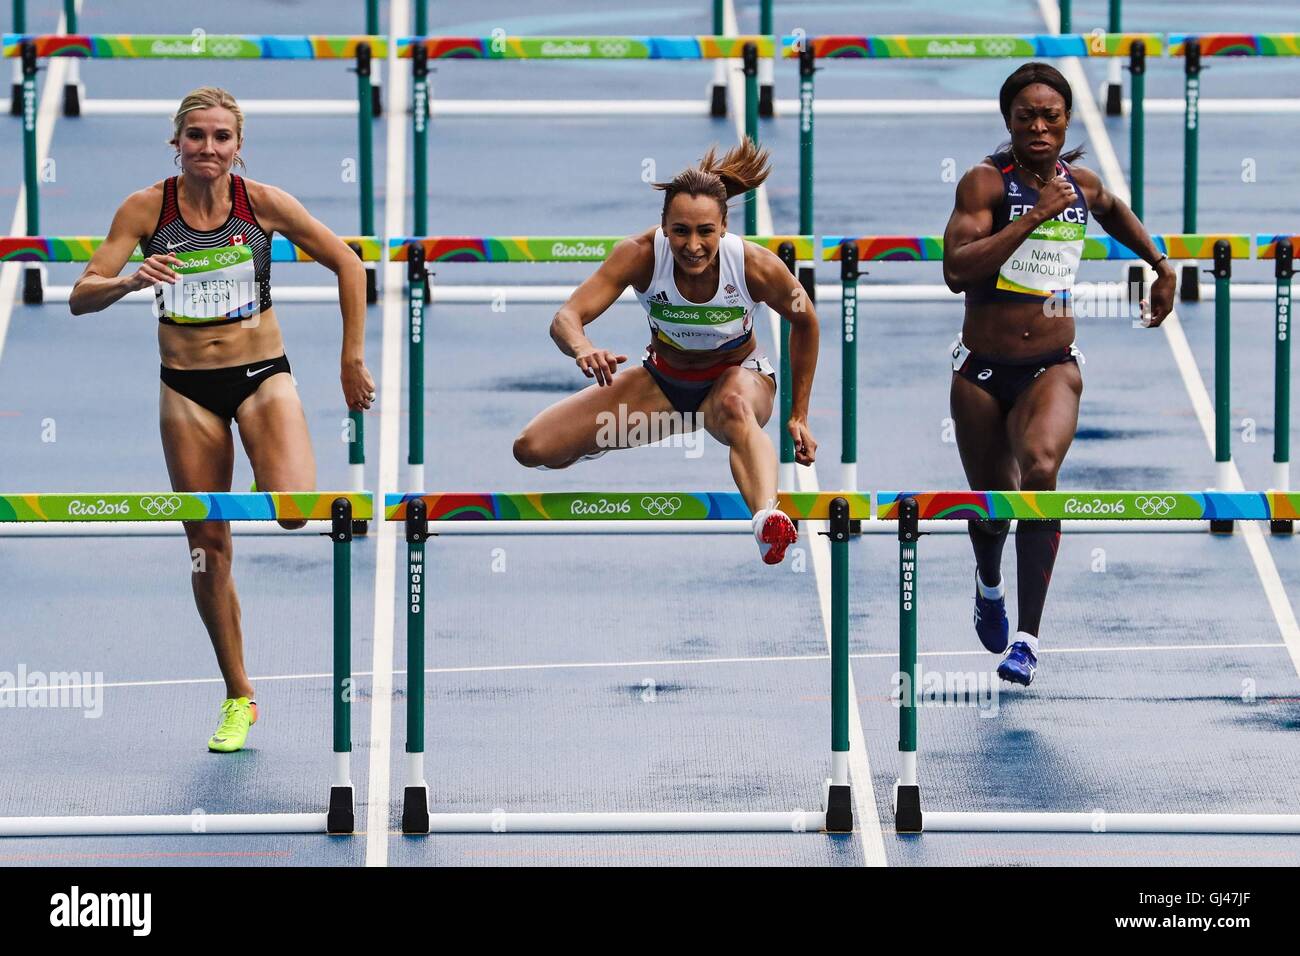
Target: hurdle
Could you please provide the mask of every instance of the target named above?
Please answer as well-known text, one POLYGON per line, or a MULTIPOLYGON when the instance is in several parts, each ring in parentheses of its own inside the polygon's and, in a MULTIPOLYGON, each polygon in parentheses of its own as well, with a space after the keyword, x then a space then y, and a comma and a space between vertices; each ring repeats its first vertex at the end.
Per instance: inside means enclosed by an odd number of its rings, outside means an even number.
MULTIPOLYGON (((515 236, 511 237, 411 236, 388 239, 389 260, 407 262, 409 392, 408 487, 424 488, 424 333, 431 294, 429 267, 441 263, 518 263, 603 262, 623 236, 515 236)), ((813 236, 744 236, 747 240, 777 253, 793 273, 795 258, 812 258, 815 247, 813 236)), ((789 417, 792 398, 791 375, 786 348, 782 358, 779 388, 782 422, 789 417)), ((782 461, 793 462, 793 443, 788 433, 783 428, 782 461)))
POLYGON ((945 491, 939 492, 881 491, 875 497, 877 519, 897 522, 899 546, 899 775, 892 795, 896 829, 900 835, 936 831, 959 832, 1185 833, 1300 834, 1300 813, 1294 814, 1063 812, 956 812, 923 810, 918 775, 917 677, 920 519, 955 521, 982 519, 1056 520, 1073 521, 1083 517, 1121 522, 1140 516, 1150 520, 1293 520, 1300 512, 1300 495, 1271 492, 1131 492, 1093 491, 1015 492, 945 491))
MULTIPOLYGON (((358 173, 361 234, 374 235, 372 115, 373 96, 371 83, 372 55, 383 59, 387 54, 387 40, 381 36, 249 35, 208 35, 199 30, 195 35, 34 35, 7 32, 0 41, 0 54, 21 61, 23 113, 23 151, 26 198, 26 229, 29 236, 40 236, 38 160, 36 138, 36 76, 39 58, 59 57, 133 59, 242 60, 352 59, 357 73, 358 173)), ((24 269, 23 302, 31 305, 43 301, 43 270, 40 266, 24 269)), ((374 269, 367 268, 367 302, 373 304, 378 300, 374 269)))
POLYGON ((217 814, 198 810, 183 814, 124 816, 42 816, 0 817, 0 837, 163 834, 314 833, 348 834, 354 831, 354 794, 350 777, 351 733, 351 551, 353 520, 373 519, 373 496, 368 492, 254 493, 190 493, 168 491, 147 493, 0 494, 0 523, 17 522, 221 521, 288 520, 329 521, 333 551, 333 672, 332 687, 333 763, 326 813, 281 813, 217 814))
MULTIPOLYGON (((11 262, 59 263, 88 262, 105 238, 96 236, 0 236, 0 264, 11 262)), ((348 450, 350 476, 354 491, 361 492, 364 488, 364 419, 361 412, 348 410, 349 432, 348 450)), ((326 286, 278 289, 275 296, 283 301, 338 301, 337 291, 326 286)), ((382 260, 382 246, 376 237, 369 235, 342 237, 363 262, 374 263, 382 260)), ((282 236, 275 236, 271 244, 271 262, 313 262, 309 255, 282 236)), ((67 302, 71 292, 71 286, 49 288, 49 301, 67 302)), ((153 291, 145 289, 123 296, 124 301, 153 302, 153 291)), ((128 261, 137 262, 144 260, 138 245, 128 261)), ((358 524, 357 531, 363 533, 366 525, 358 524)))
MULTIPOLYGON (((845 481, 852 480, 856 488, 856 455, 856 368, 857 286, 860 276, 858 263, 885 261, 941 262, 944 256, 942 236, 823 236, 821 242, 823 261, 841 261, 841 335, 844 376, 842 387, 843 464, 845 481)), ((1215 487, 1229 488, 1232 464, 1230 392, 1231 314, 1231 260, 1251 258, 1253 236, 1232 234, 1164 234, 1151 237, 1158 251, 1176 261, 1210 257, 1214 261, 1215 299, 1215 487)), ((1290 375, 1288 342, 1284 338, 1275 351, 1275 399, 1278 428, 1289 428, 1290 375)), ((1087 236, 1081 258, 1088 260, 1139 260, 1138 255, 1110 236, 1087 236)), ((1289 310, 1290 258, 1277 258, 1277 269, 1286 271, 1287 279, 1279 278, 1276 296, 1279 335, 1284 335, 1289 310)), ((1262 253, 1273 259, 1279 249, 1289 249, 1289 236, 1268 236, 1278 243, 1261 246, 1262 253)), ((1231 532, 1231 521, 1214 519, 1210 530, 1231 532)), ((1131 291, 1125 295, 1122 315, 1133 315, 1131 291)), ((1283 530, 1282 525, 1272 525, 1275 531, 1283 530)), ((1274 477, 1286 481, 1281 471, 1274 477)), ((1109 304, 1102 315, 1110 316, 1109 304)))
MULTIPOLYGON (((427 232, 428 168, 428 123, 432 108, 428 82, 429 60, 504 61, 508 60, 585 61, 608 60, 715 60, 711 114, 715 116, 726 116, 726 90, 723 60, 743 59, 746 82, 746 133, 757 143, 761 99, 758 83, 760 58, 770 64, 777 48, 773 36, 510 36, 499 30, 490 36, 409 36, 396 38, 396 58, 412 60, 413 85, 411 106, 413 144, 414 231, 421 236, 427 232)), ((505 111, 527 115, 590 115, 584 103, 560 104, 550 101, 535 107, 525 100, 505 111)), ((754 190, 746 194, 746 232, 756 233, 754 190)), ((633 115, 630 103, 622 107, 621 115, 633 115)), ((469 115, 482 115, 477 107, 470 106, 469 115)), ((619 107, 607 108, 602 112, 620 112, 619 107)), ((715 16, 720 16, 721 2, 715 7, 715 16)))
POLYGON ((852 832, 852 812, 849 772, 848 547, 851 520, 871 517, 871 496, 848 492, 780 493, 780 507, 795 518, 828 522, 831 553, 831 773, 822 786, 820 809, 758 812, 528 812, 430 813, 429 788, 424 776, 426 582, 428 573, 427 539, 438 536, 443 522, 546 522, 557 519, 583 521, 637 521, 682 520, 704 522, 747 520, 751 512, 738 492, 595 492, 549 493, 414 493, 385 495, 384 520, 404 522, 408 547, 407 576, 407 772, 403 800, 404 834, 532 832, 852 832))
MULTIPOLYGON (((1251 57, 1283 57, 1300 56, 1300 33, 1249 34, 1206 33, 1201 34, 1173 33, 1168 36, 1168 53, 1170 57, 1182 57, 1184 66, 1184 157, 1183 180, 1183 231, 1190 234, 1197 231, 1200 89, 1201 61, 1204 56, 1251 57)), ((1180 296, 1183 301, 1195 301, 1199 296, 1198 263, 1184 263, 1181 271, 1180 296)))
MULTIPOLYGON (((1147 55, 1159 55, 1163 49, 1163 35, 1151 33, 1099 33, 1091 34, 1041 34, 995 35, 973 34, 927 35, 834 35, 811 37, 793 34, 781 37, 781 57, 797 60, 799 73, 799 183, 800 233, 813 233, 814 102, 814 75, 818 59, 856 60, 871 59, 1035 59, 1077 57, 1137 57, 1143 71, 1147 55)), ((1141 86, 1136 84, 1133 93, 1135 120, 1140 120, 1141 86)), ((1134 196, 1141 192, 1140 182, 1134 181, 1134 196)), ((1142 146, 1140 132, 1133 142, 1142 146)), ((1133 169, 1141 170, 1140 157, 1133 169)))

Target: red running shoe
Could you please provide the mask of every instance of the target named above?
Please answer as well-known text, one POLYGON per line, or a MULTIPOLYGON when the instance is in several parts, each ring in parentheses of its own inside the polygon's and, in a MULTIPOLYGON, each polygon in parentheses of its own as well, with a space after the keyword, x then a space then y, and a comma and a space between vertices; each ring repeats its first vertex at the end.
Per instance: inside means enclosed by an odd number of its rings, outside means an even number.
POLYGON ((755 537, 758 543, 763 561, 767 564, 777 564, 782 561, 787 547, 798 540, 798 533, 791 519, 779 509, 763 509, 754 516, 752 522, 755 537))

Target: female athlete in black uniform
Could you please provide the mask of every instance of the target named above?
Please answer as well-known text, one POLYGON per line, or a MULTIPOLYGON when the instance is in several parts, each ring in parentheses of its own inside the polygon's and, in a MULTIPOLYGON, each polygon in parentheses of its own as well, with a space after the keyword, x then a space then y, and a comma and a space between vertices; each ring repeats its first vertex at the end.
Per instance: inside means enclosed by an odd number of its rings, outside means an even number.
MULTIPOLYGON (((270 236, 279 231, 337 275, 343 324, 341 385, 349 409, 368 410, 375 398, 374 383, 364 363, 365 274, 358 256, 286 191, 231 174, 243 142, 243 115, 232 95, 207 86, 186 95, 174 117, 173 144, 181 173, 130 195, 116 213, 108 235, 77 282, 69 300, 73 315, 103 310, 133 290, 155 289, 161 359, 160 420, 162 443, 173 490, 197 492, 230 491, 234 456, 230 421, 235 420, 258 487, 266 491, 312 491, 315 487, 315 464, 306 423, 270 297, 270 236), (138 244, 146 258, 136 273, 118 276, 138 244)), ((196 603, 211 640, 227 687, 220 725, 208 744, 212 751, 239 751, 258 713, 253 690, 244 666, 239 604, 231 574, 232 541, 228 522, 184 522, 191 555, 199 548, 205 563, 191 578, 196 603)), ((285 520, 284 528, 300 528, 304 522, 285 520)))
MULTIPOLYGON (((1029 62, 1009 75, 1000 92, 1000 107, 1012 141, 962 176, 944 239, 944 276, 949 289, 967 294, 963 332, 952 347, 951 405, 960 456, 972 490, 1051 490, 1076 430, 1082 383, 1069 293, 1079 261, 1088 213, 1108 232, 1154 267, 1158 274, 1142 310, 1147 326, 1158 326, 1172 310, 1175 273, 1132 211, 1104 187, 1096 174, 1073 163, 1082 150, 1061 154, 1071 114, 1072 93, 1063 76, 1050 65, 1029 62)), ((1060 538, 1060 521, 1022 521, 1016 530, 1019 630, 997 673, 1005 680, 1029 685, 1037 667, 1039 625, 1060 538)), ((969 530, 977 565, 975 629, 985 647, 996 654, 1006 650, 1009 638, 1000 562, 1009 521, 970 521, 969 530)))

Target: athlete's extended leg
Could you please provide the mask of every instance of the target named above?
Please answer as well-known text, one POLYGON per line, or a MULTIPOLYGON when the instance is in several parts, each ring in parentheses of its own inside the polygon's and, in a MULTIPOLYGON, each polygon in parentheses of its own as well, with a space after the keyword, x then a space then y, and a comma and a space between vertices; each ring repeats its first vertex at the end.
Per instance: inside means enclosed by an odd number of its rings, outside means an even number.
MULTIPOLYGON (((183 521, 190 551, 192 588, 199 614, 207 630, 225 683, 227 699, 223 702, 221 723, 209 744, 209 749, 227 751, 242 749, 249 725, 256 720, 255 692, 244 667, 240 607, 231 572, 232 544, 229 522, 183 521)), ((234 454, 233 441, 228 424, 210 411, 160 383, 160 427, 164 454, 174 491, 218 492, 231 490, 234 454)))
POLYGON ((621 441, 619 422, 635 426, 638 420, 681 424, 682 416, 674 415, 671 403, 646 369, 637 365, 617 372, 608 386, 593 384, 544 409, 524 429, 514 442, 513 453, 518 462, 527 467, 565 468, 588 456, 615 448, 632 447, 621 441))
MULTIPOLYGON (((954 372, 951 389, 950 402, 959 452, 971 490, 1011 490, 1018 486, 1019 470, 1007 437, 1007 421, 997 400, 985 390, 954 372)), ((977 635, 989 652, 1002 653, 1008 647, 1009 627, 1005 612, 1005 590, 1001 570, 1002 554, 1009 527, 1007 520, 973 520, 968 522, 968 532, 976 558, 977 574, 974 618, 977 635)))
POLYGON ((772 413, 776 388, 770 376, 737 366, 727 370, 719 377, 701 407, 705 427, 714 438, 728 446, 731 470, 738 489, 752 512, 755 535, 764 563, 775 564, 782 560, 787 547, 797 540, 797 532, 790 518, 777 508, 777 454, 772 442, 763 430, 772 413))
MULTIPOLYGON (((1022 395, 1008 418, 1008 434, 1020 471, 1020 487, 1027 491, 1055 490, 1059 469, 1076 433, 1082 385, 1081 371, 1075 362, 1050 366, 1022 395)), ((1018 573, 1019 632, 1037 637, 1047 591, 1058 549, 1060 537, 1060 521, 1023 521, 1018 524, 1016 542, 1018 573)))

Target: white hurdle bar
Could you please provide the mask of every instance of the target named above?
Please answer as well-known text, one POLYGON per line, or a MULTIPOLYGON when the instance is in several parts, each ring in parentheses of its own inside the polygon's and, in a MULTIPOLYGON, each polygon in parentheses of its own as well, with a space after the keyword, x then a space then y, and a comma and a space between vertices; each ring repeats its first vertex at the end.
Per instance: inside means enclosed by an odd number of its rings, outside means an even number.
POLYGON ((1098 834, 1109 833, 1263 834, 1300 834, 1300 814, 1175 813, 1041 812, 947 812, 922 810, 923 832, 1038 832, 1098 834))
POLYGON ((429 833, 619 833, 682 832, 761 832, 818 833, 825 829, 825 812, 796 810, 787 812, 645 812, 429 813, 429 833))
POLYGON ((106 836, 123 835, 196 835, 298 833, 327 833, 327 813, 217 814, 191 813, 186 814, 102 816, 48 816, 0 817, 0 837, 106 836))

